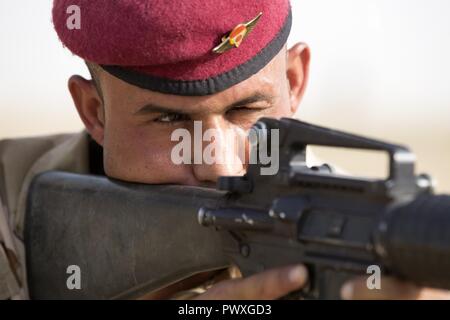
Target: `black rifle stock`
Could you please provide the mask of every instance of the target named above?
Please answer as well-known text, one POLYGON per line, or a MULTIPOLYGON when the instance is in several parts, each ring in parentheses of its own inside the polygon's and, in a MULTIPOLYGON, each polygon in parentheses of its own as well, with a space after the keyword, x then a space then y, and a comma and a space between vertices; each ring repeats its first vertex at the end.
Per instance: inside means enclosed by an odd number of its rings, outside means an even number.
POLYGON ((236 263, 245 276, 270 268, 296 263, 306 263, 310 274, 309 285, 295 296, 317 299, 337 299, 343 282, 356 275, 366 275, 368 266, 379 266, 383 275, 394 275, 421 285, 450 289, 450 196, 433 195, 430 179, 424 175, 414 175, 414 157, 407 148, 316 126, 291 119, 261 119, 254 127, 267 133, 269 143, 271 129, 279 129, 280 166, 277 175, 261 175, 261 164, 250 164, 246 177, 222 177, 218 184, 220 191, 186 187, 153 186, 119 183, 105 178, 58 173, 44 173, 35 180, 30 193, 26 228, 27 264, 32 298, 132 298, 201 271, 223 268, 229 263, 236 263), (385 180, 357 178, 337 175, 329 171, 327 166, 311 168, 306 167, 305 150, 308 145, 314 145, 384 151, 389 154, 390 164, 389 177, 385 180), (66 286, 66 267, 72 264, 79 265, 82 271, 82 290, 69 291, 66 286))
POLYGON ((202 271, 220 269, 228 266, 228 262, 220 250, 220 238, 214 231, 201 227, 197 220, 197 213, 200 206, 207 203, 213 207, 218 206, 223 199, 224 193, 213 190, 172 186, 157 186, 123 183, 98 176, 80 175, 62 172, 48 172, 37 176, 32 185, 28 202, 25 235, 28 281, 31 299, 133 299, 202 271), (79 266, 81 273, 81 290, 69 290, 66 283, 69 276, 66 272, 69 265, 79 266))

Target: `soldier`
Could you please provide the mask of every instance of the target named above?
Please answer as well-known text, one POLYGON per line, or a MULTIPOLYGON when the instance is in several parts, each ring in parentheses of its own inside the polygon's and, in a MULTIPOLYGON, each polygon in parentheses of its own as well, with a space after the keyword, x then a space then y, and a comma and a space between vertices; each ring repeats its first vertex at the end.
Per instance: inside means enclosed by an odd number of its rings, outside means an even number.
MULTIPOLYGON (((53 19, 55 29, 64 46, 87 62, 93 81, 75 75, 69 79, 68 87, 86 130, 77 134, 0 141, 0 227, 2 246, 0 250, 0 298, 27 298, 23 237, 25 201, 30 183, 36 174, 49 170, 60 170, 88 174, 102 174, 122 180, 152 184, 174 184, 204 186, 213 185, 219 176, 245 174, 245 165, 207 164, 175 165, 170 157, 173 146, 170 136, 175 128, 193 130, 192 121, 201 121, 204 130, 247 129, 260 117, 289 117, 294 115, 304 94, 308 78, 310 50, 303 42, 288 49, 286 43, 291 27, 292 18, 289 0, 118 0, 54 0, 53 19), (69 7, 78 9, 80 22, 69 24, 69 7)), ((223 274, 202 274, 156 293, 151 293, 145 298, 173 298, 181 290, 207 284, 178 297, 187 298, 197 294, 200 299, 275 299, 303 286, 308 279, 304 266, 290 266, 264 272, 245 279, 229 279, 223 274)), ((383 279, 382 290, 368 291, 364 279, 356 279, 343 287, 342 294, 345 299, 387 298, 450 298, 449 292, 416 287, 395 279, 383 279)), ((223 154, 233 152, 226 143, 219 143, 223 154)))

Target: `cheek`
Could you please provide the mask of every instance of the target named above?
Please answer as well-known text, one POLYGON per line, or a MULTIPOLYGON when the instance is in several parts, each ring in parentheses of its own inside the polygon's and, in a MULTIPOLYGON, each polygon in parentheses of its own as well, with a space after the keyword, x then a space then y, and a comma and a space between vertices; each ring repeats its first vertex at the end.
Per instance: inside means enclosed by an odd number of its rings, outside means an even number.
POLYGON ((170 157, 172 148, 176 144, 170 141, 170 134, 156 133, 144 127, 138 127, 124 126, 122 127, 110 125, 106 130, 104 148, 105 171, 108 176, 122 180, 152 184, 167 183, 174 183, 185 184, 191 177, 191 172, 187 166, 180 166, 173 164, 170 157))

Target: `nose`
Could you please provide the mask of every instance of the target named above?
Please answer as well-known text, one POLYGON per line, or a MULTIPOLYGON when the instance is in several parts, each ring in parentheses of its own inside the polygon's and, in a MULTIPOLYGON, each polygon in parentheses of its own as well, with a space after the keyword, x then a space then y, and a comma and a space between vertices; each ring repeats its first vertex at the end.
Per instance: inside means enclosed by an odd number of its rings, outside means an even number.
POLYGON ((200 159, 198 153, 201 152, 201 163, 196 162, 192 167, 193 173, 195 177, 200 183, 205 184, 216 183, 220 176, 241 176, 245 174, 246 168, 245 161, 248 150, 246 135, 243 130, 220 117, 214 117, 206 121, 196 122, 194 130, 200 130, 200 125, 202 130, 202 142, 194 141, 194 145, 200 143, 202 147, 193 149, 194 154, 193 158, 200 159))

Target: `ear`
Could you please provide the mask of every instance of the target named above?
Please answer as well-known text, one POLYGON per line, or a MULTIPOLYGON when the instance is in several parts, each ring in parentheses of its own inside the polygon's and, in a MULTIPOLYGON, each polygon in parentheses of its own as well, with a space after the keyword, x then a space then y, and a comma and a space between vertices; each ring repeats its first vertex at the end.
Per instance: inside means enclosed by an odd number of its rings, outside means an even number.
POLYGON ((80 76, 72 76, 68 82, 68 87, 75 105, 77 109, 78 113, 86 128, 86 129, 94 140, 101 145, 103 145, 104 136, 105 118, 103 102, 97 90, 93 81, 87 80, 80 76))
POLYGON ((302 43, 298 43, 294 46, 288 50, 287 72, 287 76, 290 86, 290 96, 291 112, 294 114, 297 110, 303 96, 308 80, 309 76, 310 54, 310 49, 306 44, 302 43))

